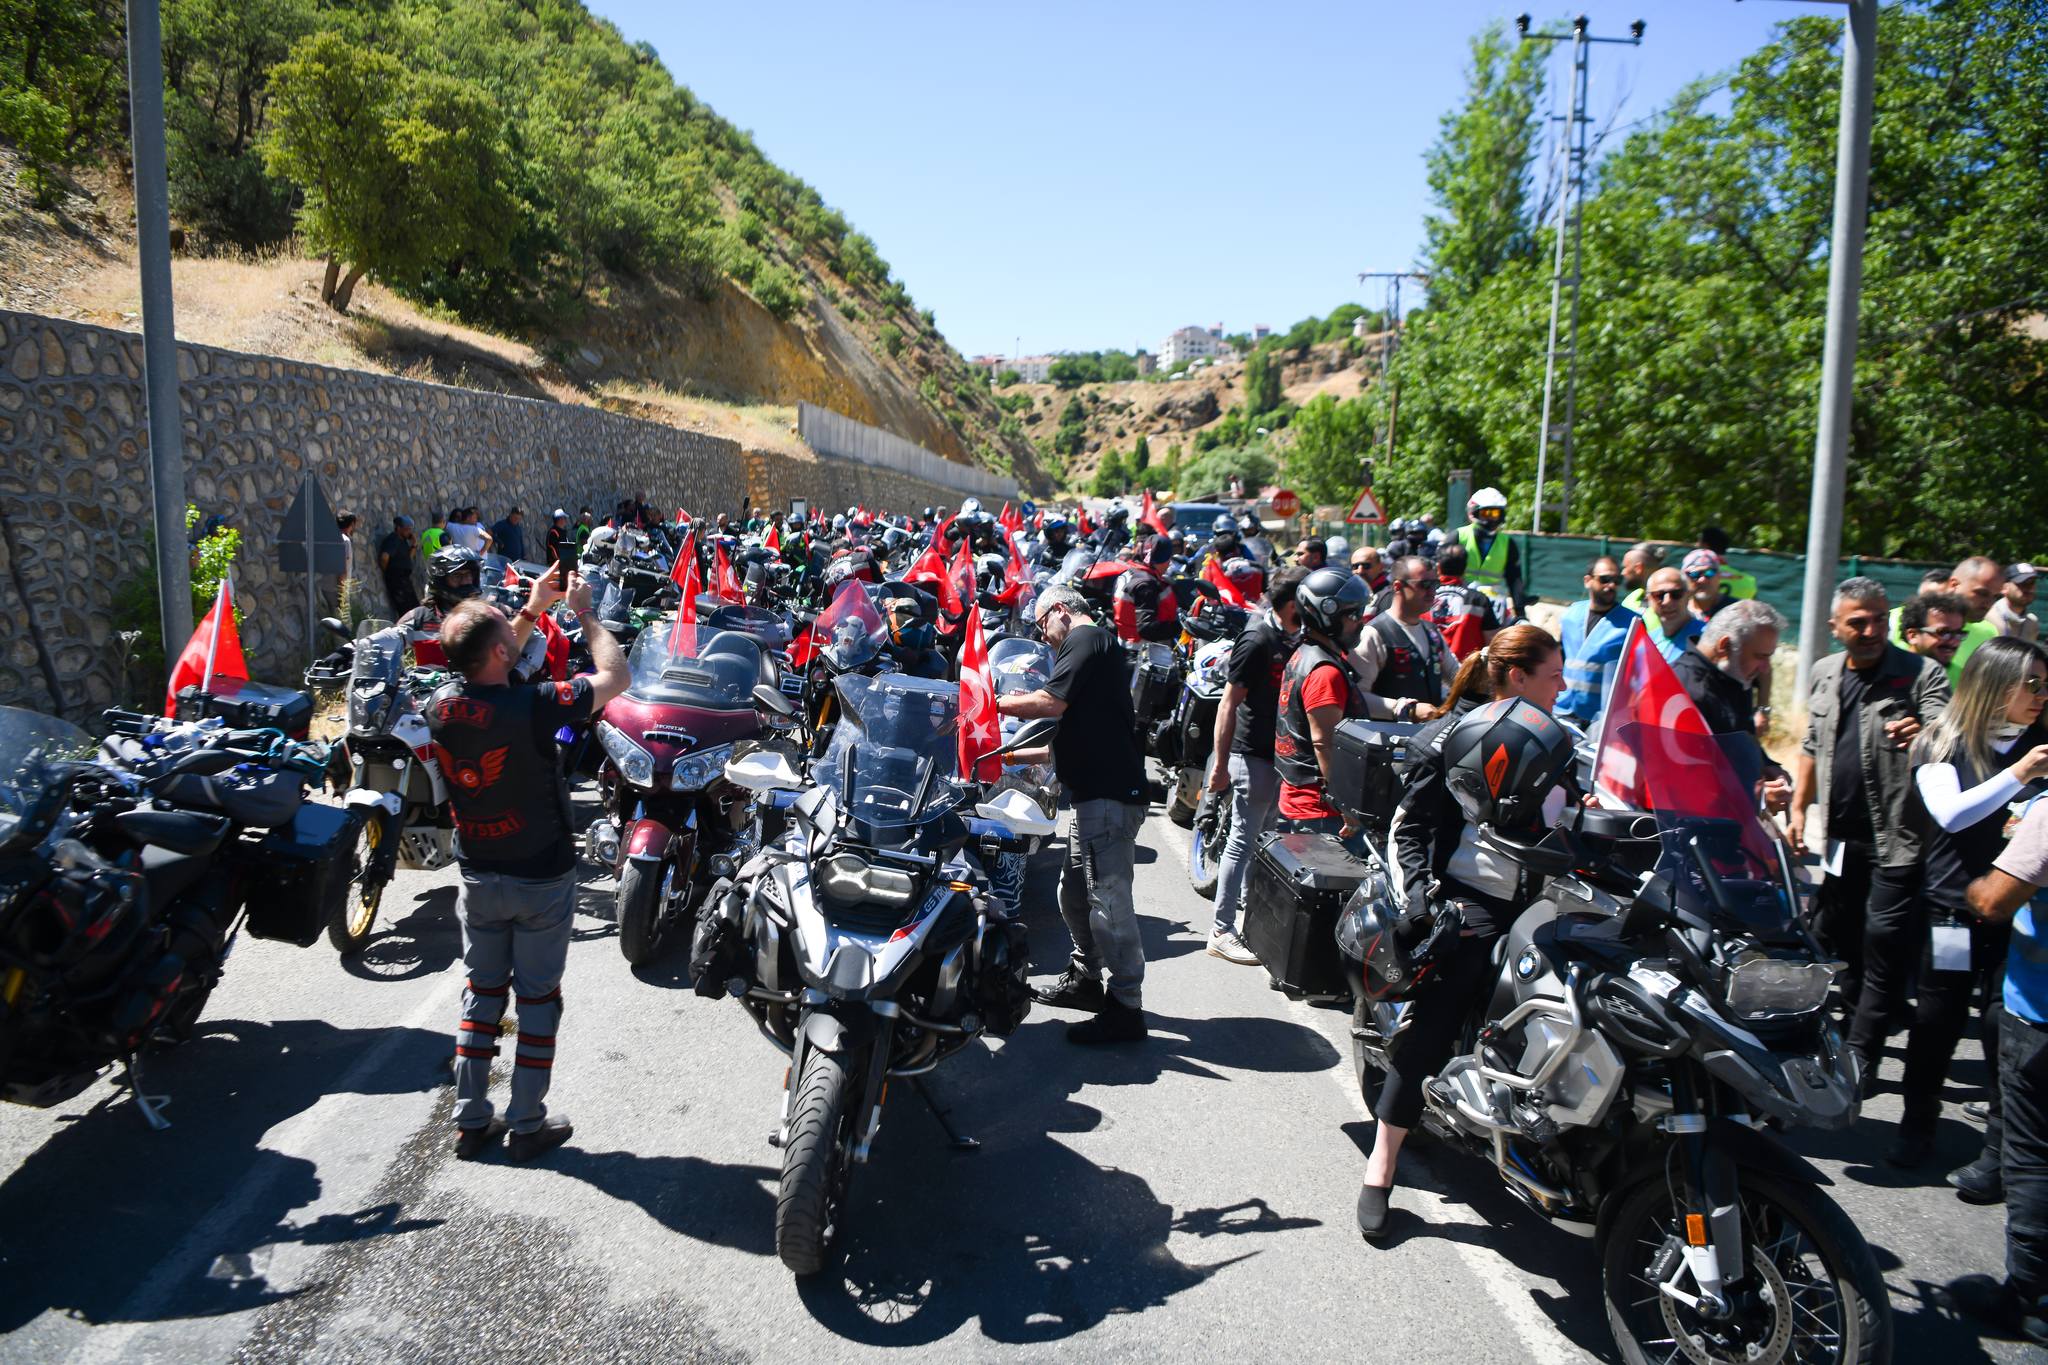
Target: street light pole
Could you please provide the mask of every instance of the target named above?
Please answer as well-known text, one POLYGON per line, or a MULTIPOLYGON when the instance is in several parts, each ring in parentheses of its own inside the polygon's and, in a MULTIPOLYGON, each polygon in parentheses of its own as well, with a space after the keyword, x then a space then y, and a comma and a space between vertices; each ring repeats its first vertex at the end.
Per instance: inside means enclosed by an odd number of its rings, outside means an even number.
POLYGON ((1828 651, 1827 619, 1839 563, 1853 395, 1874 102, 1877 0, 1847 0, 1839 119, 1836 182, 1822 379, 1815 448, 1796 685, 1798 698, 1806 697, 1813 665, 1828 651))
POLYGON ((1398 272, 1361 272, 1358 277, 1361 283, 1371 279, 1387 279, 1389 304, 1387 318, 1389 333, 1382 357, 1382 380, 1389 385, 1389 411, 1386 438, 1386 458, 1391 466, 1395 449, 1398 390, 1393 384, 1391 371, 1395 350, 1399 343, 1402 321, 1401 292, 1403 281, 1412 279, 1426 284, 1429 277, 1421 272, 1402 271, 1398 272))
POLYGON ((127 15, 131 132, 139 260, 145 384, 156 561, 163 646, 168 658, 175 659, 194 630, 185 521, 186 498, 170 258, 159 0, 127 0, 127 15))

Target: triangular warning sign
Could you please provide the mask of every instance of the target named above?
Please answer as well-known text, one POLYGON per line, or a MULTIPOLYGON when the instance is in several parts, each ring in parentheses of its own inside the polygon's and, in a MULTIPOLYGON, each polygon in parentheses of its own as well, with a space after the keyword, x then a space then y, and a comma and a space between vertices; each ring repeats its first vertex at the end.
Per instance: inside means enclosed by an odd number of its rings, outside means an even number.
POLYGON ((1353 507, 1345 519, 1348 524, 1384 524, 1386 520, 1384 513, 1372 490, 1368 487, 1362 490, 1353 507))

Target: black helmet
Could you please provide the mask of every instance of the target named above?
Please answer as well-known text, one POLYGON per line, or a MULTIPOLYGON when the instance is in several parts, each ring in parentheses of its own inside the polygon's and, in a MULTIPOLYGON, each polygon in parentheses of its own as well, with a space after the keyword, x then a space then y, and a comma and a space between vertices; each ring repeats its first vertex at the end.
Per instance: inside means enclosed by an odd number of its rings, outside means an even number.
POLYGON ((936 509, 929 505, 923 508, 921 516, 924 522, 929 523, 935 520, 936 514, 936 509))
POLYGON ((1235 518, 1227 513, 1219 513, 1212 523, 1211 529, 1213 537, 1236 536, 1238 527, 1235 518))
POLYGON ((1111 526, 1120 526, 1126 523, 1129 517, 1129 509, 1120 502, 1112 505, 1105 515, 1105 524, 1111 526))
POLYGON ((481 586, 481 556, 467 545, 449 545, 438 551, 430 558, 426 573, 429 595, 434 604, 443 611, 451 609, 461 601, 479 594, 481 586))
POLYGON ((1326 567, 1311 572, 1301 583, 1295 600, 1304 626, 1347 646, 1356 642, 1343 640, 1345 616, 1361 618, 1370 598, 1370 591, 1365 583, 1346 569, 1326 567))
POLYGON ((1432 977, 1437 945, 1455 939, 1462 925, 1462 915, 1453 902, 1435 906, 1426 903, 1427 888, 1412 888, 1406 911, 1396 898, 1384 868, 1374 860, 1367 877, 1352 894, 1338 920, 1335 935, 1341 957, 1359 967, 1365 997, 1372 1001, 1407 1001, 1432 977))
POLYGON ((1468 821, 1512 836, 1540 832, 1544 800, 1572 768, 1575 756, 1571 736, 1554 717, 1522 699, 1509 697, 1479 707, 1458 721, 1444 738, 1441 752, 1448 785, 1468 821))

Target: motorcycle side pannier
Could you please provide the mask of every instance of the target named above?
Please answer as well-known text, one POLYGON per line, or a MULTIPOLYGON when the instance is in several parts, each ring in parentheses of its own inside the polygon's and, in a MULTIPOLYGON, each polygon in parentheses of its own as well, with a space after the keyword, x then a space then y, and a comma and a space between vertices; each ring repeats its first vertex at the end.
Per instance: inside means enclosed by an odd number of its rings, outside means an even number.
POLYGON ((1268 836, 1258 851, 1247 886, 1244 935, 1246 943, 1258 957, 1275 986, 1294 994, 1339 995, 1347 992, 1345 966, 1337 950, 1335 928, 1343 906, 1368 873, 1368 864, 1352 855, 1335 836, 1325 833, 1286 833, 1268 836))
POLYGON ((306 738, 313 712, 313 698, 303 691, 234 679, 215 678, 209 692, 193 684, 180 689, 176 698, 175 719, 182 722, 219 716, 229 727, 245 729, 274 728, 295 739, 306 738))
POLYGON ((1330 798, 1338 808, 1358 814, 1370 826, 1384 834, 1402 793, 1397 773, 1407 760, 1408 742, 1421 727, 1417 723, 1355 719, 1338 724, 1331 761, 1330 798))
POLYGON ((1169 713, 1178 699, 1182 683, 1178 659, 1173 650, 1163 645, 1150 645, 1140 651, 1133 676, 1132 696, 1135 718, 1141 726, 1148 726, 1169 713))
POLYGON ((253 937, 311 946, 332 916, 339 913, 351 890, 351 863, 362 820, 354 810, 309 801, 301 805, 290 825, 271 830, 249 855, 255 867, 248 882, 246 930, 253 937))

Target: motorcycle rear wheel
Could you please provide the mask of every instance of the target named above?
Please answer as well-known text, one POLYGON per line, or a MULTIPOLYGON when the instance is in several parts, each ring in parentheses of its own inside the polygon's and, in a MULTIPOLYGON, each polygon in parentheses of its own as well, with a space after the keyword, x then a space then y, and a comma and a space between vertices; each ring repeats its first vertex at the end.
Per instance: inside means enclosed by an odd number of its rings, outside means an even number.
POLYGON ((373 933, 382 898, 397 858, 393 842, 400 837, 398 818, 382 807, 373 807, 357 839, 348 895, 328 918, 327 933, 331 945, 345 958, 361 954, 373 933))
POLYGON ((822 1270, 841 1221, 850 1173, 850 1119, 848 1112, 853 1080, 842 1057, 815 1047, 807 1053, 792 1112, 777 1201, 775 1240, 778 1257, 798 1277, 822 1270))
POLYGON ((628 963, 635 966, 646 965, 657 956, 660 945, 660 866, 628 859, 618 875, 615 904, 621 951, 628 963))
POLYGON ((1192 828, 1200 799, 1201 785, 1207 774, 1183 768, 1170 774, 1172 783, 1168 795, 1168 818, 1176 825, 1184 829, 1192 828))
MULTIPOLYGON (((1891 1360, 1892 1334, 1888 1292, 1866 1241, 1842 1209, 1820 1190, 1745 1166, 1740 1173, 1743 1231, 1751 1266, 1750 1281, 1761 1279, 1763 1303, 1738 1310, 1737 1320, 1758 1347, 1760 1365, 1813 1360, 1879 1365, 1891 1360)), ((1662 1175, 1645 1180, 1626 1196, 1602 1232, 1601 1254, 1604 1304, 1616 1344, 1628 1365, 1670 1361, 1736 1362, 1748 1359, 1742 1344, 1712 1341, 1698 1316, 1660 1293, 1644 1272, 1667 1237, 1681 1236, 1681 1214, 1662 1175)))

